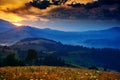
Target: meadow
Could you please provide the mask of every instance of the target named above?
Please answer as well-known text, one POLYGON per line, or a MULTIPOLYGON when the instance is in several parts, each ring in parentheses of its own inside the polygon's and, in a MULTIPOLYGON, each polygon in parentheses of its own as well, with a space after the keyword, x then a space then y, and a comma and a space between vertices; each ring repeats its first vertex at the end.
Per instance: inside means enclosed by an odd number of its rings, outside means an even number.
POLYGON ((120 73, 118 72, 109 72, 94 70, 83 69, 77 68, 73 68, 61 67, 45 66, 25 66, 21 67, 1 67, 0 70, 0 80, 120 80, 120 73))

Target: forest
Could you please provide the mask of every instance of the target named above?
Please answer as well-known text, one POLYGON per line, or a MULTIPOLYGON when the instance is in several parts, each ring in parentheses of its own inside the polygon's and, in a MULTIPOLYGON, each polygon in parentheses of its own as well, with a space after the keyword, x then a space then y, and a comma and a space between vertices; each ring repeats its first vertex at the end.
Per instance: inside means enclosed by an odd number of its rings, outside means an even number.
POLYGON ((119 60, 120 54, 120 50, 118 49, 105 48, 101 49, 97 48, 89 48, 81 46, 64 45, 59 42, 58 43, 54 45, 50 44, 45 44, 40 46, 44 46, 46 49, 47 50, 42 50, 38 51, 34 49, 30 49, 22 50, 19 48, 15 48, 3 46, 0 47, 0 66, 32 66, 30 65, 38 66, 42 65, 49 66, 61 66, 74 67, 83 68, 83 67, 88 69, 105 70, 110 71, 114 70, 116 71, 120 71, 119 67, 120 65, 118 62, 119 60))

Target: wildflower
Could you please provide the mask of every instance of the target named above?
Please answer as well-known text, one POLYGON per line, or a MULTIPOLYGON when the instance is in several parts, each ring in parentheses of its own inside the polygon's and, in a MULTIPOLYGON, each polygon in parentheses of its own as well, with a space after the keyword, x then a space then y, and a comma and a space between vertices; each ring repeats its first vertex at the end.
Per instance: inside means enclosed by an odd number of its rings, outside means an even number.
POLYGON ((80 74, 80 72, 77 73, 80 74))
POLYGON ((73 78, 69 77, 70 80, 73 78))
POLYGON ((88 74, 89 73, 85 73, 86 77, 88 74))
POLYGON ((45 75, 47 75, 47 72, 45 72, 45 75))
POLYGON ((98 76, 93 76, 93 78, 96 78, 98 76))
POLYGON ((82 75, 81 78, 84 78, 82 75))
POLYGON ((100 73, 100 71, 95 71, 98 73, 100 73))

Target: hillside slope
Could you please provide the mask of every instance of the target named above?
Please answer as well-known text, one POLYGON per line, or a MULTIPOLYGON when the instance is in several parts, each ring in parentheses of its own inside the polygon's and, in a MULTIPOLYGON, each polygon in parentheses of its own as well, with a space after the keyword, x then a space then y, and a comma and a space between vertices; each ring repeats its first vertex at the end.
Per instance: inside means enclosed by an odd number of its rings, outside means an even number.
POLYGON ((15 25, 14 25, 7 21, 0 19, 0 33, 1 33, 11 30, 15 28, 15 25))
MULTIPOLYGON (((119 65, 120 67, 120 65, 118 61, 120 60, 120 50, 118 49, 110 49, 108 48, 102 49, 88 48, 80 46, 65 45, 59 42, 54 41, 52 40, 41 38, 26 38, 28 39, 24 39, 18 42, 12 46, 10 46, 12 49, 20 51, 24 51, 24 53, 25 55, 29 49, 33 49, 38 52, 39 55, 44 54, 50 54, 55 56, 60 57, 66 61, 66 63, 71 64, 77 65, 78 67, 80 66, 84 66, 88 67, 95 66, 97 67, 98 66, 104 67, 105 69, 107 68, 111 70, 120 71, 119 65)), ((22 53, 21 57, 22 55, 23 57, 23 52, 19 52, 22 53)))
POLYGON ((59 42, 54 41, 52 40, 41 38, 28 38, 24 39, 11 46, 11 48, 18 50, 27 51, 29 49, 33 49, 39 52, 40 51, 52 51, 61 50, 61 48, 63 45, 59 42))

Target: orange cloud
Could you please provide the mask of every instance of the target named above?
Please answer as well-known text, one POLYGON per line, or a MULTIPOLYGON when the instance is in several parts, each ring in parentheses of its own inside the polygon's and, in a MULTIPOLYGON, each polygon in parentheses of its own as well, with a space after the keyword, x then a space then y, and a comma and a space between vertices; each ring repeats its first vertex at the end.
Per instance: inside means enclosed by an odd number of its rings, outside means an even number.
MULTIPOLYGON (((41 10, 37 8, 30 6, 25 6, 25 3, 27 3, 31 1, 32 0, 0 0, 0 19, 3 19, 9 21, 13 23, 20 23, 24 21, 30 21, 34 22, 35 21, 48 22, 49 20, 50 19, 44 18, 42 17, 47 15, 47 17, 49 17, 49 13, 52 9, 57 8, 57 6, 53 6, 46 8, 48 9, 42 10, 41 10)), ((83 3, 85 4, 89 2, 91 2, 94 0, 75 0, 79 2, 79 3, 83 3)))
POLYGON ((0 0, 0 9, 13 9, 21 7, 24 5, 26 5, 24 4, 30 1, 31 0, 0 0))
POLYGON ((96 0, 68 0, 67 4, 69 4, 73 2, 76 3, 86 4, 92 2, 96 0))
POLYGON ((2 11, 0 11, 0 19, 6 20, 12 22, 19 22, 23 20, 24 20, 24 18, 12 13, 9 13, 9 14, 2 11))
POLYGON ((25 20, 25 18, 21 16, 20 16, 17 14, 10 12, 6 12, 4 11, 13 10, 24 6, 26 2, 27 4, 27 2, 31 0, 0 0, 0 19, 2 19, 12 22, 19 22, 25 20))

